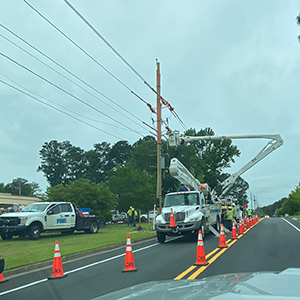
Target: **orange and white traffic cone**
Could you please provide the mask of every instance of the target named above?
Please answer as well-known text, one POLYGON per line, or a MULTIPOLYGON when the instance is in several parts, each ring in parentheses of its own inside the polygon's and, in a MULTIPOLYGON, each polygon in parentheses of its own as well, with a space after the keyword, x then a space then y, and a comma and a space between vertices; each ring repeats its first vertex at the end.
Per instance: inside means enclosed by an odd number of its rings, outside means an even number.
POLYGON ((134 262, 132 249, 130 235, 128 235, 127 238, 126 249, 125 260, 125 264, 124 268, 122 272, 133 271, 137 271, 136 267, 135 269, 135 264, 134 262))
POLYGON ((231 238, 232 240, 237 239, 237 235, 236 231, 235 220, 232 220, 232 234, 231 238))
POLYGON ((224 226, 222 223, 221 226, 220 237, 219 244, 219 248, 224 248, 228 247, 226 243, 226 240, 224 230, 224 226))
POLYGON ((243 217, 242 219, 242 231, 244 234, 245 230, 245 223, 243 217))
POLYGON ((56 279, 63 278, 67 276, 68 275, 64 274, 62 264, 60 250, 58 241, 56 241, 55 246, 54 257, 53 261, 52 276, 47 279, 56 279))
POLYGON ((205 253, 203 241, 202 234, 201 230, 199 230, 198 235, 197 252, 196 261, 194 265, 208 265, 207 261, 206 263, 206 258, 205 253))
POLYGON ((241 235, 244 233, 243 226, 243 222, 241 217, 239 220, 239 227, 238 234, 241 235))
POLYGON ((170 223, 169 227, 172 228, 176 227, 177 226, 175 220, 174 213, 173 215, 173 210, 171 207, 170 219, 170 223))

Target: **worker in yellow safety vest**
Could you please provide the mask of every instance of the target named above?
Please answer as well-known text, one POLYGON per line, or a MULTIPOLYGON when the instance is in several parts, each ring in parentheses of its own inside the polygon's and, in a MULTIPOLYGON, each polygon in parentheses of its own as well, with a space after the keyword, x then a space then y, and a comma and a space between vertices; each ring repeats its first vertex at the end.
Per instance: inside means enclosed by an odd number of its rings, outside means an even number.
POLYGON ((226 216, 226 221, 225 225, 226 223, 225 227, 229 230, 231 231, 232 230, 232 226, 233 214, 232 207, 230 206, 228 206, 226 216))

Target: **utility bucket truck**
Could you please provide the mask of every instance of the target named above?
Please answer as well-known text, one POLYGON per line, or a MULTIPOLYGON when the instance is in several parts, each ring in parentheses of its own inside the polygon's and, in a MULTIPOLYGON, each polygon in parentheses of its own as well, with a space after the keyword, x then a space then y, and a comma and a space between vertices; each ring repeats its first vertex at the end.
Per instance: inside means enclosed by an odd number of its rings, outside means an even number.
POLYGON ((220 207, 218 203, 222 201, 228 202, 227 193, 233 186, 237 178, 251 168, 257 163, 283 144, 283 140, 279 134, 243 135, 213 136, 189 136, 179 135, 179 131, 169 131, 169 145, 172 147, 177 147, 181 144, 204 140, 241 139, 265 139, 270 140, 256 156, 244 166, 221 183, 210 193, 206 190, 208 197, 206 201, 204 197, 205 191, 202 186, 176 158, 172 158, 170 166, 170 174, 189 187, 190 191, 174 193, 170 193, 166 195, 162 214, 157 217, 156 222, 157 239, 162 244, 165 240, 166 235, 184 234, 196 231, 201 229, 203 236, 206 229, 210 230, 216 235, 218 235, 213 226, 219 231, 221 216, 220 207), (176 227, 170 227, 170 218, 171 206, 175 215, 176 227))
POLYGON ((165 196, 164 205, 162 209, 162 213, 156 218, 156 229, 158 242, 163 243, 165 242, 166 235, 190 235, 201 230, 203 237, 206 230, 215 226, 219 232, 221 213, 220 205, 212 203, 205 198, 210 199, 210 187, 206 184, 201 184, 185 167, 180 161, 174 158, 171 161, 169 169, 171 175, 185 185, 190 190, 179 192, 169 193, 165 196), (176 226, 170 226, 171 212, 174 215, 176 226))

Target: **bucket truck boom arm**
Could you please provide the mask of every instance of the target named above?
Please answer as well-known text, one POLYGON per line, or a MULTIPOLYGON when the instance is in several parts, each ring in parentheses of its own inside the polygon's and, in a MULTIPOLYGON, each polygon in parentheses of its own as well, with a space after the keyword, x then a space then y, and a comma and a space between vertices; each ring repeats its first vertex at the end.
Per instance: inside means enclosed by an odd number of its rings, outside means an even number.
POLYGON ((217 136, 180 136, 178 130, 173 132, 169 132, 169 145, 172 147, 176 147, 182 144, 191 142, 195 141, 208 140, 235 139, 269 139, 269 141, 259 153, 255 157, 239 170, 230 176, 225 180, 211 193, 220 196, 224 196, 227 192, 233 185, 237 178, 257 163, 282 145, 283 141, 279 134, 270 135, 272 134, 250 135, 239 135, 217 136))

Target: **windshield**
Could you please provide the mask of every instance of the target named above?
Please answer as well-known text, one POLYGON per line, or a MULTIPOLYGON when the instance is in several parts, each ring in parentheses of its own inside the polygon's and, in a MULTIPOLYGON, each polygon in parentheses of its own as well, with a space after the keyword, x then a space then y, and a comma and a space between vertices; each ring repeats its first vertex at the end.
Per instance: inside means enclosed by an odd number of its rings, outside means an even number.
POLYGON ((33 203, 35 204, 31 204, 27 206, 22 209, 22 212, 43 212, 49 205, 49 203, 33 203))
POLYGON ((189 205, 191 206, 199 204, 199 195, 196 193, 189 194, 185 193, 186 194, 180 194, 166 195, 164 205, 164 207, 179 206, 189 205))

